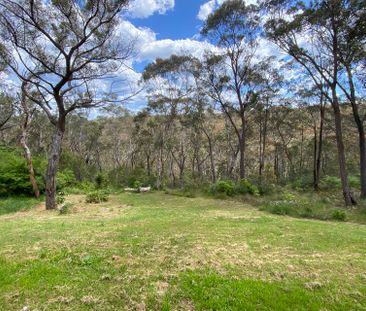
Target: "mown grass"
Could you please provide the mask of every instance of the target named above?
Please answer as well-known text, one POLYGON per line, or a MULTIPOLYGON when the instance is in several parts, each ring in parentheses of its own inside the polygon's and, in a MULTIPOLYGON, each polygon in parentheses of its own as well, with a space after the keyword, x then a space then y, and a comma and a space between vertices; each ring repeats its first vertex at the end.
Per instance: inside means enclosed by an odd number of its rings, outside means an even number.
POLYGON ((247 204, 231 200, 215 200, 207 198, 190 198, 167 195, 162 193, 124 194, 112 196, 109 202, 98 204, 85 204, 85 196, 70 196, 66 201, 73 204, 73 209, 66 215, 45 211, 40 206, 25 213, 0 216, 0 310, 19 310, 26 306, 33 310, 255 310, 366 310, 366 227, 360 224, 307 220, 274 215, 259 211, 247 204))

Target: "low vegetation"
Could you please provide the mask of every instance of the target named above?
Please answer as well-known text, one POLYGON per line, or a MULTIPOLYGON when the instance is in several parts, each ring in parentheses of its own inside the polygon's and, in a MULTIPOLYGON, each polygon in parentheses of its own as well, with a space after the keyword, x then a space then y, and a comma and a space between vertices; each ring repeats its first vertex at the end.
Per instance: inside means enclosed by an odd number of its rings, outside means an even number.
MULTIPOLYGON (((150 193, 126 193, 110 195, 110 201, 97 204, 85 204, 85 195, 65 195, 65 204, 72 204, 67 214, 45 211, 42 202, 30 208, 36 202, 30 202, 26 212, 6 214, 0 217, 0 310, 20 310, 26 306, 31 310, 247 310, 361 310, 366 308, 366 265, 364 260, 366 253, 366 226, 347 222, 306 220, 276 215, 261 211, 249 204, 240 202, 239 197, 223 200, 200 196, 193 198, 154 192, 150 193)), ((5 206, 2 200, 1 212, 5 206)))

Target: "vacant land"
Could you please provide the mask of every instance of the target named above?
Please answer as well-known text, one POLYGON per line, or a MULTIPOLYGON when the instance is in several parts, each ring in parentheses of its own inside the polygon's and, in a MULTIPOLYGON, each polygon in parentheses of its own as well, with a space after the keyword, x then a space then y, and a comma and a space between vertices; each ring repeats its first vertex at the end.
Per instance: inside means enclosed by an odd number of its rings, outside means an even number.
POLYGON ((249 205, 232 201, 201 198, 185 198, 156 193, 143 194, 123 194, 112 196, 109 202, 101 204, 85 204, 83 195, 66 197, 74 205, 69 214, 61 215, 56 212, 44 211, 42 203, 31 209, 0 216, 0 310, 20 310, 25 307, 33 310, 366 310, 366 225, 306 220, 273 215, 258 211, 249 205))

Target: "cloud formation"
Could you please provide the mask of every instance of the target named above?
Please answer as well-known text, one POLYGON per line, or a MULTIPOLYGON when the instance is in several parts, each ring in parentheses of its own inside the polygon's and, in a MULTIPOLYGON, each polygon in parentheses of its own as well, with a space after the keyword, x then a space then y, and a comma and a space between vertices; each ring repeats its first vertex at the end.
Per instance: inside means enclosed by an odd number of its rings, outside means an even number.
POLYGON ((173 9, 175 5, 175 0, 135 0, 133 1, 132 1, 128 10, 129 15, 134 18, 146 18, 154 14, 155 13, 164 14, 169 10, 173 9))
MULTIPOLYGON (((226 0, 210 0, 201 5, 198 13, 197 18, 202 21, 205 21, 209 15, 222 5, 226 0)), ((246 0, 244 1, 246 5, 257 4, 257 0, 246 0)))

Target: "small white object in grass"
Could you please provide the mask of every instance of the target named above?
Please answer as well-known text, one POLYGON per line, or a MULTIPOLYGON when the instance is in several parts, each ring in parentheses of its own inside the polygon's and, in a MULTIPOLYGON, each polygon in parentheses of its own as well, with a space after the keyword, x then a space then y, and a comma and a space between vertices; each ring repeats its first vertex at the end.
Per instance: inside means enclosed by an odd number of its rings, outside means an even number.
POLYGON ((22 311, 30 311, 30 308, 28 306, 24 306, 22 309, 22 311))

